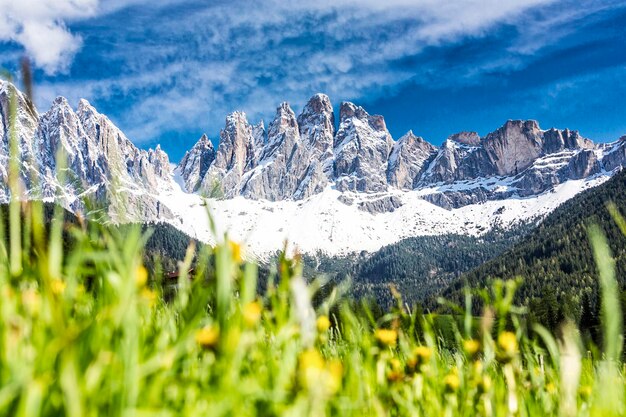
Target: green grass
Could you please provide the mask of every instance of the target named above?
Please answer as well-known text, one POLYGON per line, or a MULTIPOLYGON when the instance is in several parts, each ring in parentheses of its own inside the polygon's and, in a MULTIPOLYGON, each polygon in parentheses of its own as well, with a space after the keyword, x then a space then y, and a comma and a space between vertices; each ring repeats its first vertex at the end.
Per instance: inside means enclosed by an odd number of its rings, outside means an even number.
MULTIPOLYGON (((397 307, 376 321, 364 306, 358 308, 343 299, 339 286, 314 309, 312 299, 320 283, 305 284, 300 261, 282 256, 264 294, 257 294, 257 266, 243 261, 240 246, 226 238, 214 248, 200 248, 193 277, 185 276, 196 250, 192 247, 180 267, 181 274, 173 300, 164 302, 160 283, 150 278, 142 263, 142 248, 148 238, 138 227, 117 231, 95 225, 66 225, 75 242, 66 254, 62 248, 62 211, 47 228, 36 224, 41 203, 20 204, 19 255, 1 257, 0 266, 0 414, 9 416, 62 415, 76 416, 183 415, 415 415, 419 416, 530 415, 604 416, 624 414, 624 379, 620 357, 622 338, 619 308, 614 296, 610 254, 601 234, 591 231, 604 291, 605 355, 594 359, 582 350, 576 329, 565 325, 560 341, 541 328, 525 329, 525 310, 511 304, 517 282, 494 283, 483 317, 422 315, 397 307)), ((10 254, 13 247, 0 243, 0 252, 10 254)))

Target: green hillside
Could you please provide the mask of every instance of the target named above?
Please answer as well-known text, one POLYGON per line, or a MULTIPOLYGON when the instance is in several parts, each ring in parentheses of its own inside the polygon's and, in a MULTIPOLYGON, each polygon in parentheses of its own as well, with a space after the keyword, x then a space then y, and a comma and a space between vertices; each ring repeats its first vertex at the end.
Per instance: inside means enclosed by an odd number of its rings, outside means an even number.
MULTIPOLYGON (((599 304, 597 275, 587 231, 589 225, 598 224, 608 236, 616 263, 616 275, 620 286, 624 289, 626 265, 626 240, 607 206, 612 202, 620 213, 626 213, 626 171, 622 171, 603 185, 583 192, 558 208, 521 241, 499 256, 469 272, 453 283, 443 294, 446 298, 461 300, 463 287, 467 285, 474 289, 486 288, 494 278, 508 279, 522 277, 523 283, 517 295, 520 302, 529 306, 530 315, 554 327, 566 317, 573 319, 586 328, 595 328, 599 304)), ((430 307, 435 305, 431 299, 430 307)))

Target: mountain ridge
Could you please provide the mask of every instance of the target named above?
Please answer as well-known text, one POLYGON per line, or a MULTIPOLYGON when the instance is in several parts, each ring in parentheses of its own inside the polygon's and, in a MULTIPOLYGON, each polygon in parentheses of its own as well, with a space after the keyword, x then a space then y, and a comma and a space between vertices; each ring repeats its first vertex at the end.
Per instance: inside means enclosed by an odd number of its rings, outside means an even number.
POLYGON ((174 168, 162 149, 140 150, 108 118, 82 99, 74 111, 65 98, 57 98, 49 111, 40 115, 25 95, 8 83, 0 81, 0 201, 8 201, 9 97, 13 93, 17 102, 16 130, 19 141, 23 197, 57 201, 73 211, 99 212, 105 220, 120 223, 132 221, 164 221, 205 242, 217 239, 206 218, 208 208, 222 226, 219 233, 229 230, 237 238, 248 242, 254 253, 262 255, 278 249, 287 238, 295 249, 310 252, 321 250, 334 254, 373 250, 407 237, 449 233, 479 235, 496 226, 538 220, 568 198, 611 177, 626 162, 626 137, 609 144, 596 144, 572 130, 541 129, 536 121, 511 120, 483 138, 474 132, 462 132, 452 135, 438 148, 410 131, 396 142, 389 133, 383 116, 369 114, 364 108, 349 102, 342 103, 337 126, 332 103, 327 95, 315 94, 297 116, 288 103, 280 103, 270 124, 251 124, 243 111, 228 114, 217 148, 204 134, 174 168), (60 149, 66 157, 68 169, 59 177, 56 156, 60 149))
MULTIPOLYGON (((233 112, 227 118, 217 150, 231 156, 234 165, 223 164, 203 178, 200 192, 205 192, 217 182, 223 184, 224 196, 231 198, 239 194, 247 198, 275 201, 304 199, 322 191, 330 184, 338 190, 370 193, 383 192, 393 189, 412 190, 486 178, 509 178, 508 192, 486 188, 479 183, 469 192, 460 193, 450 190, 428 197, 428 201, 445 208, 456 208, 489 200, 507 198, 516 193, 522 196, 537 195, 567 180, 585 178, 621 166, 626 159, 623 149, 616 153, 617 158, 609 158, 605 167, 602 162, 603 156, 624 147, 620 141, 610 144, 595 144, 575 130, 551 128, 543 131, 535 120, 509 120, 496 130, 482 137, 474 132, 460 132, 449 136, 439 148, 410 131, 396 141, 390 135, 383 116, 369 114, 365 109, 350 102, 343 102, 340 107, 339 126, 335 129, 333 107, 328 96, 318 93, 311 98, 297 118, 288 103, 281 103, 262 144, 252 136, 251 126, 244 112, 233 112)), ((178 169, 184 177, 184 167, 179 165, 178 169)))

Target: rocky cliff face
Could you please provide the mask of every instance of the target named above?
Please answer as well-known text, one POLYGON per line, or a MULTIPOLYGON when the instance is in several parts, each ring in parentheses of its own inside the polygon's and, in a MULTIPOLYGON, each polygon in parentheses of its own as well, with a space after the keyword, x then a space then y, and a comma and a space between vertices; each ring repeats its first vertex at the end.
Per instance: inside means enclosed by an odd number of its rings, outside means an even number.
POLYGON ((251 198, 263 198, 271 200, 282 200, 287 196, 291 196, 295 193, 306 170, 308 162, 308 155, 300 136, 295 114, 288 103, 282 103, 277 109, 275 118, 270 125, 267 134, 267 141, 254 168, 244 177, 242 195, 251 198))
POLYGON ((423 173, 431 161, 437 156, 437 148, 424 140, 423 138, 415 136, 412 131, 410 131, 394 143, 388 162, 387 175, 387 180, 390 185, 398 188, 411 190, 415 188, 423 173))
POLYGON ((168 216, 167 210, 161 207, 153 195, 171 186, 171 175, 168 157, 160 148, 148 151, 137 149, 107 117, 100 114, 85 100, 81 100, 75 112, 63 97, 57 98, 49 111, 40 116, 25 96, 8 83, 0 81, 0 118, 2 122, 0 133, 0 166, 3 166, 0 199, 5 202, 10 198, 7 174, 10 137, 9 124, 11 95, 16 103, 18 149, 24 194, 21 198, 37 198, 54 199, 73 209, 85 209, 83 203, 88 200, 90 208, 99 208, 99 215, 116 221, 137 220, 154 220, 168 216))
POLYGON ((258 138, 253 137, 253 130, 244 112, 234 112, 227 116, 225 128, 220 131, 220 143, 214 160, 206 174, 202 180, 200 190, 205 193, 218 187, 226 198, 238 195, 244 186, 241 182, 244 173, 255 167, 257 162, 257 156, 263 150, 258 148, 258 138))
POLYGON ((419 183, 423 186, 435 183, 450 183, 456 181, 461 181, 496 175, 496 171, 492 162, 490 161, 486 151, 480 144, 480 140, 477 135, 466 132, 462 132, 451 136, 444 142, 436 156, 419 180, 419 183))
POLYGON ((203 135, 191 149, 187 151, 177 167, 177 170, 180 174, 184 182, 186 192, 196 192, 201 184, 202 180, 208 171, 216 156, 216 153, 213 145, 206 135, 203 135))
POLYGON ((363 108, 350 103, 342 103, 340 111, 340 125, 334 141, 334 175, 337 189, 341 191, 376 192, 385 191, 387 187, 386 173, 388 166, 388 158, 393 144, 393 140, 386 127, 383 116, 371 116, 363 108))
MULTIPOLYGON (((462 132, 449 136, 439 148, 410 132, 397 141, 393 141, 382 116, 371 115, 363 108, 348 102, 341 105, 337 129, 332 103, 326 95, 315 94, 297 117, 288 103, 281 104, 267 129, 262 121, 253 126, 242 111, 227 115, 217 151, 205 134, 185 155, 174 172, 182 178, 185 191, 226 198, 241 196, 256 200, 304 200, 331 187, 343 194, 340 202, 349 206, 359 192, 372 197, 358 209, 374 213, 397 210, 403 205, 398 193, 414 190, 422 199, 448 209, 494 200, 537 196, 564 182, 612 173, 626 164, 626 136, 614 143, 597 145, 572 130, 542 130, 535 121, 511 120, 482 138, 476 132, 462 132)), ((158 147, 153 150, 140 150, 105 116, 83 99, 75 111, 63 97, 55 100, 49 111, 40 115, 29 100, 9 83, 0 82, 0 201, 8 201, 9 117, 12 96, 16 111, 15 129, 20 173, 21 197, 57 199, 72 209, 84 209, 85 198, 113 220, 135 219, 152 220, 167 218, 171 213, 159 202, 160 194, 176 189, 167 154, 158 147), (57 156, 62 156, 67 169, 60 176, 57 156)))

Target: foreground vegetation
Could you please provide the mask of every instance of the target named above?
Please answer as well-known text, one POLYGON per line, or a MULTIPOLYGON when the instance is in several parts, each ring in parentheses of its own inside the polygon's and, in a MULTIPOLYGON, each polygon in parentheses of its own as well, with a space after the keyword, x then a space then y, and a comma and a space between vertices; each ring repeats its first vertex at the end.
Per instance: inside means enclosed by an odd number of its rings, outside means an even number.
POLYGON ((558 342, 543 327, 526 328, 524 310, 512 305, 516 282, 494 282, 480 319, 467 314, 447 320, 452 334, 443 338, 437 318, 402 306, 399 294, 397 307, 377 318, 365 306, 343 301, 341 286, 323 292, 321 282, 305 283, 300 260, 280 257, 263 294, 258 294, 256 265, 245 262, 240 246, 226 238, 216 247, 189 248, 175 287, 150 279, 143 263, 143 246, 150 236, 137 228, 112 229, 82 222, 64 223, 60 208, 48 227, 41 222, 42 205, 36 202, 25 204, 14 202, 15 212, 9 211, 8 231, 2 226, 0 247, 0 414, 15 416, 56 415, 84 416, 145 415, 448 415, 580 415, 603 416, 624 414, 624 379, 621 361, 621 317, 607 245, 599 231, 592 233, 603 288, 605 343, 602 354, 593 355, 583 351, 575 327, 566 325, 558 342), (63 251, 64 226, 75 244, 63 251), (193 275, 187 274, 195 252, 196 264, 193 275))

